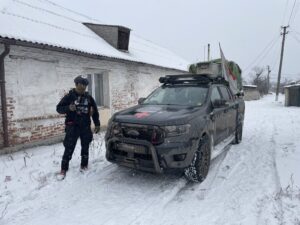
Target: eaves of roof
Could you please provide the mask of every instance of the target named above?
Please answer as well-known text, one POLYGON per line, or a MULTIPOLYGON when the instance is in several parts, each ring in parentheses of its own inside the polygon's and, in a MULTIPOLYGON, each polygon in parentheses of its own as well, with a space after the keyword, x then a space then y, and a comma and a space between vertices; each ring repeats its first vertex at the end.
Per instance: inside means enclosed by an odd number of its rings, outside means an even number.
POLYGON ((60 47, 55 46, 51 45, 38 43, 10 38, 0 36, 0 43, 5 44, 20 46, 25 47, 29 47, 54 51, 59 52, 76 55, 82 56, 94 59, 105 60, 115 62, 127 63, 134 64, 145 65, 154 67, 158 68, 174 70, 183 72, 187 72, 187 71, 169 67, 160 66, 153 64, 142 62, 137 61, 129 60, 101 55, 89 53, 77 50, 60 47))

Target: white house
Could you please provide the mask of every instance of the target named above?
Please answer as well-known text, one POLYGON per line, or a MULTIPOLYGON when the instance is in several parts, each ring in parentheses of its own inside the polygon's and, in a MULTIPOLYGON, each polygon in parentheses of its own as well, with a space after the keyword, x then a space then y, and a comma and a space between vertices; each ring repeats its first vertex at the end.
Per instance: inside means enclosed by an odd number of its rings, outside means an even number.
POLYGON ((122 26, 105 24, 68 10, 48 1, 32 0, 0 0, 0 83, 1 87, 0 146, 4 153, 4 147, 11 146, 22 146, 47 140, 53 140, 62 137, 64 117, 56 113, 56 105, 65 93, 74 86, 73 78, 78 75, 88 75, 90 80, 89 91, 95 98, 99 108, 101 117, 101 124, 105 126, 109 118, 114 112, 137 103, 138 98, 147 96, 153 89, 159 85, 158 78, 167 74, 175 74, 186 73, 188 66, 188 62, 170 51, 143 39, 136 35, 129 29, 122 26))
POLYGON ((247 101, 256 100, 260 99, 260 94, 257 88, 257 85, 243 85, 244 95, 244 100, 247 101))
POLYGON ((300 106, 300 82, 293 82, 293 83, 284 87, 285 101, 285 106, 300 106))

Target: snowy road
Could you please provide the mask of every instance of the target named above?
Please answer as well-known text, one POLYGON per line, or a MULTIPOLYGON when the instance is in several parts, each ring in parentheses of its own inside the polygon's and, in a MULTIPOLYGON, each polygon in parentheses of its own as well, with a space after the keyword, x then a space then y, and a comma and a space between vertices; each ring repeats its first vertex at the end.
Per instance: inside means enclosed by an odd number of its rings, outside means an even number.
POLYGON ((63 148, 61 144, 36 148, 13 154, 0 157, 0 225, 42 225, 54 224, 73 225, 126 224, 130 225, 181 224, 230 225, 247 224, 251 225, 256 224, 262 225, 267 224, 283 224, 300 225, 300 219, 300 149, 300 108, 294 107, 284 107, 282 102, 274 102, 275 97, 271 95, 258 101, 246 102, 246 111, 243 140, 239 145, 232 146, 213 161, 208 176, 202 184, 195 184, 187 182, 183 176, 170 174, 158 175, 136 171, 111 164, 106 161, 104 156, 105 150, 102 137, 98 135, 92 144, 90 152, 91 156, 90 170, 84 174, 79 172, 79 149, 77 149, 70 166, 70 170, 65 180, 60 182, 56 181, 54 173, 58 171, 63 148))

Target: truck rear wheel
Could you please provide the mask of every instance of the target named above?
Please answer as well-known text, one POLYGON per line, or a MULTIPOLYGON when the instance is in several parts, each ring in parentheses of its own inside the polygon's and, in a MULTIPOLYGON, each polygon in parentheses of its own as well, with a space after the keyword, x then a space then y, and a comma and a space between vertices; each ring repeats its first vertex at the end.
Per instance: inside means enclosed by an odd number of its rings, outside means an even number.
POLYGON ((184 172, 187 179, 194 182, 202 182, 206 177, 208 173, 210 164, 211 150, 211 146, 209 136, 206 135, 201 138, 197 151, 195 153, 194 157, 190 166, 186 168, 185 168, 184 172))

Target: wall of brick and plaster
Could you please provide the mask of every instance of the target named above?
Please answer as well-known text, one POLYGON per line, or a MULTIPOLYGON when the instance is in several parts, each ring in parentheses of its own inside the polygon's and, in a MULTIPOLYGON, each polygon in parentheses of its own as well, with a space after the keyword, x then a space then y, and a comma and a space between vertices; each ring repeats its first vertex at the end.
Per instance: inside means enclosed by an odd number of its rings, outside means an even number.
MULTIPOLYGON (((0 89, 0 149, 2 145, 3 147, 3 140, 4 142, 3 137, 3 127, 2 123, 3 125, 2 118, 2 112, 1 97, 1 86, 0 89)), ((0 53, 1 55, 4 50, 4 46, 0 44, 0 53)))
MULTIPOLYGON (((136 63, 116 62, 89 58, 81 56, 58 52, 27 47, 11 46, 10 54, 5 59, 6 89, 8 112, 9 134, 9 139, 11 146, 48 139, 54 137, 63 135, 64 127, 64 117, 60 115, 56 112, 56 105, 59 101, 74 85, 73 78, 78 75, 92 73, 102 73, 107 84, 105 85, 106 103, 106 107, 100 108, 101 124, 106 125, 109 118, 113 113, 129 106, 136 105, 139 97, 145 97, 154 89, 159 86, 158 78, 167 74, 180 74, 180 71, 136 63)), ((1 133, 0 140, 0 147, 3 142, 3 134, 1 133)), ((0 44, 0 52, 3 52, 3 45, 0 44)), ((2 130, 2 122, 1 124, 0 133, 2 130)))

